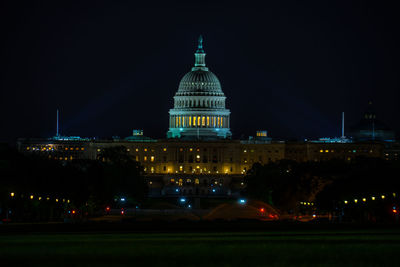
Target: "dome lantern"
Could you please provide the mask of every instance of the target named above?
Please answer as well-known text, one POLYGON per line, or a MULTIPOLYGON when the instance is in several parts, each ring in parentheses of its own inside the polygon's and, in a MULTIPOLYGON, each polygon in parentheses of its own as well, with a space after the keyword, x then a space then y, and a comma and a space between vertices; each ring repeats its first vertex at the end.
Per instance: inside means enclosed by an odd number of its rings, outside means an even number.
POLYGON ((192 71, 201 70, 208 71, 208 68, 206 68, 205 59, 206 54, 203 49, 203 39, 201 35, 199 37, 198 43, 198 47, 195 54, 195 63, 193 69, 192 67, 192 71))

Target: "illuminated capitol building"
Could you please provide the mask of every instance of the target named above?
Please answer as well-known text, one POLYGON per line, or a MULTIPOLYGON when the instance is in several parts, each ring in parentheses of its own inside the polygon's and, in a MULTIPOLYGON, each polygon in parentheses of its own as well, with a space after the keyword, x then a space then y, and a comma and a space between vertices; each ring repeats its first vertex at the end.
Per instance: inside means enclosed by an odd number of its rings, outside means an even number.
POLYGON ((68 161, 79 159, 101 160, 102 151, 106 148, 116 146, 123 146, 132 157, 142 164, 149 187, 149 195, 155 197, 174 197, 182 195, 197 197, 236 197, 245 186, 243 178, 247 171, 257 162, 264 164, 286 159, 302 162, 309 161, 318 161, 337 158, 349 161, 358 156, 375 157, 388 157, 384 142, 368 141, 357 142, 345 138, 331 139, 323 139, 314 141, 290 143, 283 141, 274 141, 268 137, 266 131, 257 131, 256 136, 245 140, 233 140, 230 128, 230 111, 226 107, 226 97, 222 90, 220 82, 215 74, 210 71, 206 65, 202 39, 200 36, 195 56, 195 62, 190 72, 183 76, 180 82, 179 87, 174 97, 174 106, 169 112, 169 127, 166 139, 157 140, 144 136, 142 130, 134 130, 132 136, 122 139, 99 140, 87 138, 57 136, 46 139, 19 139, 17 143, 19 150, 25 153, 38 153, 55 160, 68 161))

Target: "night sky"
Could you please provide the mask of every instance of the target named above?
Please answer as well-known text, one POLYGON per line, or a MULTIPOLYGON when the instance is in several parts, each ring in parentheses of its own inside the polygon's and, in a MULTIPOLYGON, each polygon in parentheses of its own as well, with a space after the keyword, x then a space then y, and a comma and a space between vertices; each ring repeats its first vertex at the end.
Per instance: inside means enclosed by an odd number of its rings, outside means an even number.
POLYGON ((56 134, 56 109, 60 108, 61 134, 88 137, 129 136, 133 129, 143 129, 146 136, 164 138, 168 129, 168 110, 173 107, 173 97, 184 74, 188 72, 194 63, 194 53, 198 36, 203 34, 207 65, 220 79, 226 97, 227 108, 231 110, 231 129, 235 138, 256 134, 255 130, 266 129, 271 137, 292 139, 340 136, 341 112, 346 112, 346 129, 360 120, 369 100, 373 101, 378 118, 399 133, 399 101, 400 45, 398 8, 386 1, 269 1, 264 5, 250 5, 247 0, 241 5, 224 2, 215 3, 201 1, 191 4, 184 1, 166 4, 153 3, 138 5, 132 1, 101 1, 71 4, 67 1, 39 2, 2 1, 0 5, 1 28, 0 141, 13 142, 19 137, 49 137, 56 134))

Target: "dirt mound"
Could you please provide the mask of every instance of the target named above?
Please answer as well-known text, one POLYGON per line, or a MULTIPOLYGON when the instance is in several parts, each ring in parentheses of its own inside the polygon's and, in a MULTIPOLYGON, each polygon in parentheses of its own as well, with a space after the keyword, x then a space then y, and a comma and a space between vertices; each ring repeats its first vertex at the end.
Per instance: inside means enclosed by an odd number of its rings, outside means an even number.
POLYGON ((279 218, 279 213, 277 209, 268 204, 261 201, 249 201, 245 203, 225 203, 218 206, 208 213, 201 219, 208 220, 236 220, 240 219, 259 220, 275 220, 279 218))

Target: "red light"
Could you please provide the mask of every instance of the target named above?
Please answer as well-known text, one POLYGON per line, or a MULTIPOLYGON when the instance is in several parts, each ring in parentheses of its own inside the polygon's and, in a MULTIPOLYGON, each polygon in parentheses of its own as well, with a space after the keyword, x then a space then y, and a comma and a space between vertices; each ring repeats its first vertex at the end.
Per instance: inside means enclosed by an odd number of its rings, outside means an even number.
POLYGON ((106 209, 106 211, 110 211, 110 207, 107 206, 106 209))
POLYGON ((265 209, 264 208, 260 208, 260 212, 264 213, 265 211, 265 209))
POLYGON ((121 215, 124 215, 124 211, 125 210, 121 209, 121 215))

